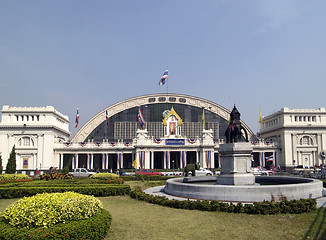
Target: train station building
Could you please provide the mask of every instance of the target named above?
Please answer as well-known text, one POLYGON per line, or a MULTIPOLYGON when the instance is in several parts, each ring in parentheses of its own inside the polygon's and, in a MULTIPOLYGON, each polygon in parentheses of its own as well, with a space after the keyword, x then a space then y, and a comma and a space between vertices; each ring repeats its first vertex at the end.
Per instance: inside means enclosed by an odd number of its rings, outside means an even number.
MULTIPOLYGON (((124 100, 110 106, 100 111, 81 127, 76 135, 72 137, 69 128, 69 118, 55 109, 51 106, 34 108, 3 106, 0 127, 0 152, 4 168, 14 145, 16 152, 17 170, 28 172, 36 169, 47 170, 51 167, 61 169, 71 161, 71 169, 81 167, 101 171, 133 168, 132 163, 137 163, 136 168, 157 169, 182 169, 186 164, 199 162, 201 167, 213 169, 220 167, 219 146, 225 142, 225 132, 228 126, 230 111, 218 104, 202 98, 182 94, 163 93, 139 96, 124 100)), ((293 110, 285 108, 277 113, 263 118, 261 124, 261 131, 257 136, 242 120, 242 125, 246 130, 253 148, 252 161, 252 166, 280 166, 284 168, 300 164, 307 165, 318 165, 324 163, 326 144, 326 112, 324 108, 303 110, 293 110)))

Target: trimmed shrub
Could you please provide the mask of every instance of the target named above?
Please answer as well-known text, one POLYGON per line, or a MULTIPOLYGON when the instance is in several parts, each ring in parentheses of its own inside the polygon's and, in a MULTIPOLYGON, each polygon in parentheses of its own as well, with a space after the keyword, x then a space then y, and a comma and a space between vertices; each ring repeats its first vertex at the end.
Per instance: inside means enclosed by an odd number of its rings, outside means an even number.
POLYGON ((97 214, 103 206, 100 200, 92 196, 84 195, 72 192, 67 192, 63 193, 48 193, 38 194, 32 197, 25 197, 12 204, 4 211, 3 216, 6 223, 13 226, 24 227, 28 228, 35 227, 51 227, 58 223, 63 223, 70 221, 84 220, 97 214))
POLYGON ((108 211, 101 209, 99 213, 89 218, 84 220, 74 221, 69 221, 65 223, 59 223, 49 228, 41 228, 43 227, 29 229, 25 228, 18 228, 10 225, 5 222, 3 217, 0 218, 0 239, 8 240, 17 239, 28 239, 32 240, 47 239, 53 239, 57 240, 62 239, 104 239, 107 235, 109 231, 112 221, 112 217, 108 211))
POLYGON ((52 186, 47 185, 45 186, 32 186, 22 187, 18 186, 10 187, 0 187, 0 199, 17 198, 21 198, 27 196, 32 196, 39 193, 44 193, 49 192, 47 193, 58 192, 64 192, 71 191, 83 194, 97 196, 95 197, 102 196, 109 196, 122 195, 129 194, 131 190, 129 185, 94 184, 90 185, 80 185, 68 186, 64 185, 52 186))
POLYGON ((285 200, 278 202, 262 201, 264 202, 256 202, 252 204, 246 204, 238 203, 236 206, 232 203, 226 203, 213 200, 211 201, 205 200, 189 201, 191 200, 180 201, 174 199, 170 200, 163 196, 155 196, 145 193, 138 188, 136 188, 130 193, 130 197, 135 199, 157 204, 164 206, 175 208, 180 208, 192 210, 215 211, 235 213, 258 214, 276 214, 280 213, 285 214, 296 214, 315 211, 316 209, 316 199, 310 199, 290 200, 292 201, 285 200))
POLYGON ((124 184, 124 180, 122 178, 118 178, 118 179, 111 180, 107 180, 106 183, 111 184, 124 184))
POLYGON ((2 156, 0 154, 0 175, 1 175, 3 170, 2 161, 2 156))
POLYGON ((92 179, 109 180, 114 180, 119 178, 119 175, 112 173, 98 173, 96 174, 91 176, 92 179))
POLYGON ((29 176, 25 174, 1 174, 0 176, 0 180, 7 181, 12 181, 16 180, 29 179, 29 176))
POLYGON ((163 180, 167 180, 171 178, 175 178, 176 177, 168 176, 153 175, 151 176, 139 174, 134 175, 136 176, 119 176, 125 181, 154 181, 163 180))
POLYGON ((72 175, 68 173, 67 174, 65 173, 52 173, 48 174, 44 173, 38 177, 40 178, 38 179, 43 180, 49 180, 66 179, 72 179, 72 175))

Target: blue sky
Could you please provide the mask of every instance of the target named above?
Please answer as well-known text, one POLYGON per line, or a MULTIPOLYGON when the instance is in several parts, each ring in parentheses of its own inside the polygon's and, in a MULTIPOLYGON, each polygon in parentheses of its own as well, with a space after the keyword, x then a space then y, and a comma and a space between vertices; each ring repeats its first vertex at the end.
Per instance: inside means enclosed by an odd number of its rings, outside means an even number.
POLYGON ((130 0, 112 1, 58 0, 54 1, 40 0, 0 0, 0 105, 23 106, 37 107, 51 105, 70 118, 70 131, 75 134, 74 121, 77 105, 80 113, 80 123, 79 128, 98 112, 115 103, 131 97, 154 93, 166 92, 165 86, 159 87, 158 82, 166 67, 169 69, 169 92, 192 95, 213 101, 231 110, 234 103, 238 107, 243 119, 255 133, 259 130, 259 112, 261 107, 262 115, 268 115, 284 107, 295 108, 314 108, 325 107, 326 73, 326 1, 322 0, 309 1, 295 0, 214 0, 170 0, 162 1, 144 0, 134 1, 130 0))

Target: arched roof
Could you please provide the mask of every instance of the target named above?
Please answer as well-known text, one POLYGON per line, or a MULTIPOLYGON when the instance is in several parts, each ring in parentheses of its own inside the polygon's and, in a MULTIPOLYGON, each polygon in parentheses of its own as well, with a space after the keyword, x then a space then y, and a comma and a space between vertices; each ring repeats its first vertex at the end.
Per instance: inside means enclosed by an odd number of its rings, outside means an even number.
MULTIPOLYGON (((229 119, 230 111, 223 107, 211 101, 201 98, 193 96, 180 94, 170 93, 161 93, 157 94, 152 94, 139 96, 127 99, 114 104, 104 109, 94 116, 88 122, 84 124, 71 141, 81 142, 85 140, 89 134, 91 134, 94 129, 106 120, 106 110, 108 111, 109 117, 116 115, 116 114, 125 110, 140 106, 153 104, 160 103, 176 103, 181 104, 188 105, 204 109, 218 115, 224 119, 228 121, 229 119)), ((252 130, 243 122, 242 123, 244 128, 247 130, 249 139, 253 134, 252 130)))

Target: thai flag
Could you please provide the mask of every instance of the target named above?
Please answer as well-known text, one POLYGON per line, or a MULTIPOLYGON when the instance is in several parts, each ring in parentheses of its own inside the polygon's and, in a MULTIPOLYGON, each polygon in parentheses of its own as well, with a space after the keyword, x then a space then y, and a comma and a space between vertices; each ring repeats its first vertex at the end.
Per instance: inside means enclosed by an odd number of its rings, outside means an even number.
POLYGON ((268 161, 273 161, 273 153, 272 155, 265 158, 267 162, 268 161))
POLYGON ((159 86, 160 86, 164 85, 166 81, 168 78, 168 70, 166 70, 161 78, 159 82, 159 86))
POLYGON ((142 128, 145 124, 145 120, 140 108, 139 106, 138 113, 138 119, 141 125, 142 128))
POLYGON ((79 111, 77 107, 76 119, 75 122, 75 128, 77 128, 79 121, 79 111))
POLYGON ((108 126, 109 122, 109 117, 107 109, 106 111, 106 123, 108 126))

